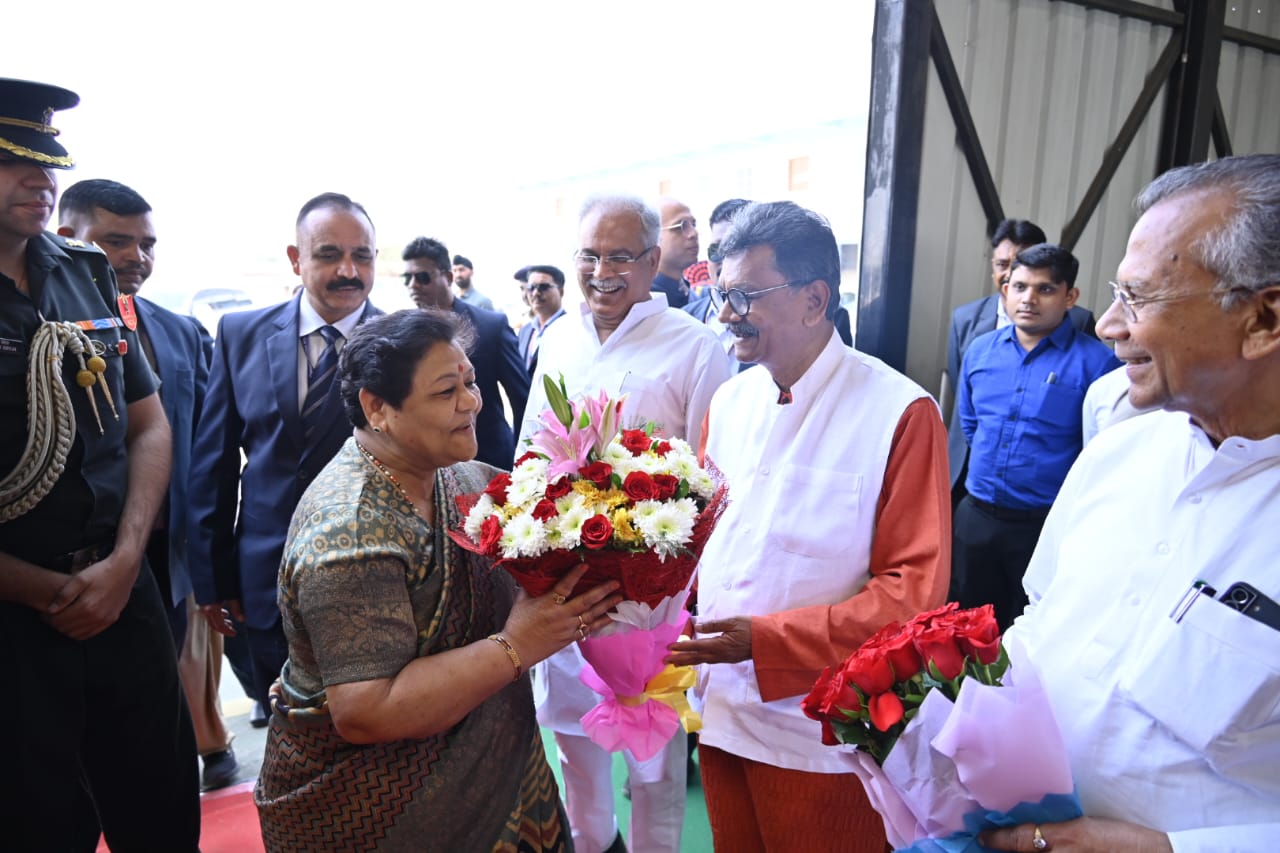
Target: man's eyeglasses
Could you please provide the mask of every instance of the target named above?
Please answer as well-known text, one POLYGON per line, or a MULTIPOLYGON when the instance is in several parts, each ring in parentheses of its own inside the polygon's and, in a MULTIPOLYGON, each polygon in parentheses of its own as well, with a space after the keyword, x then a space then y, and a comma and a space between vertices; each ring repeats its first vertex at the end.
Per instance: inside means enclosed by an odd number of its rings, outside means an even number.
POLYGON ((697 224, 695 219, 691 218, 686 218, 670 225, 662 226, 661 230, 679 230, 682 236, 688 237, 697 231, 697 224))
POLYGON ((525 285, 522 289, 528 294, 536 292, 540 294, 545 293, 557 286, 550 283, 543 282, 543 283, 525 285))
POLYGON ((720 244, 718 241, 710 244, 707 249, 708 261, 719 264, 724 260, 720 253, 720 244))
POLYGON ((404 286, 408 287, 415 283, 421 286, 429 285, 436 274, 429 271, 419 271, 415 272, 407 272, 402 275, 404 286))
POLYGON ((656 247, 650 246, 637 255, 620 254, 603 257, 581 250, 574 254, 575 265, 578 271, 585 274, 596 274, 606 265, 610 266, 617 275, 629 275, 632 271, 628 268, 637 262, 656 247))
POLYGON ((1138 297, 1134 295, 1128 283, 1110 281, 1108 283, 1113 295, 1113 300, 1120 303, 1128 322, 1138 322, 1137 307, 1145 304, 1181 300, 1203 295, 1218 296, 1224 293, 1247 291, 1245 287, 1234 287, 1226 291, 1216 290, 1205 290, 1186 293, 1159 294, 1146 297, 1138 297))
POLYGON ((771 292, 797 285, 809 284, 807 281, 793 281, 781 285, 748 292, 735 287, 726 290, 716 287, 709 288, 709 292, 712 303, 718 312, 723 306, 727 302, 734 314, 745 319, 749 314, 752 302, 771 292))

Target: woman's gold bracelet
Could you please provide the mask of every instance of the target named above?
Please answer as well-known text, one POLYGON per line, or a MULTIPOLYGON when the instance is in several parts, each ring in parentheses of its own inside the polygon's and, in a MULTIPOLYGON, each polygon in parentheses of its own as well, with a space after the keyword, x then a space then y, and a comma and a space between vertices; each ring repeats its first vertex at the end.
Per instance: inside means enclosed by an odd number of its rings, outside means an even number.
POLYGON ((514 668, 514 672, 513 681, 518 681, 522 674, 522 666, 520 658, 517 652, 505 637, 500 634, 492 634, 486 638, 501 646, 509 658, 514 668))

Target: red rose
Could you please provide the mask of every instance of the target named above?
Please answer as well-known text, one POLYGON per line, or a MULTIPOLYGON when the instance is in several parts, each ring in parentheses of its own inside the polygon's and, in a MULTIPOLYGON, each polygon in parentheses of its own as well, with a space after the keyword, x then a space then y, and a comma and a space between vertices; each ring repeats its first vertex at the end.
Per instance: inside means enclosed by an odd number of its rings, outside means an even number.
POLYGON ((541 458, 539 454, 533 451, 528 451, 516 460, 513 467, 518 467, 526 461, 533 459, 541 458))
POLYGON ((562 476, 553 483, 549 483, 545 491, 546 498, 556 500, 569 494, 572 489, 572 484, 567 476, 562 476))
POLYGON ((954 627, 960 649, 968 656, 985 665, 992 665, 1000 656, 1000 633, 993 606, 989 604, 978 608, 958 612, 955 616, 954 627))
POLYGON ((642 430, 635 429, 631 430, 623 430, 621 434, 621 442, 624 447, 631 452, 633 456, 638 456, 649 450, 653 443, 651 437, 642 430))
POLYGON ((655 474, 652 478, 657 490, 657 499, 663 501, 670 500, 675 496, 680 484, 680 479, 672 475, 664 474, 655 474))
POLYGON ((902 720, 904 715, 904 708, 899 697, 894 692, 885 692, 870 698, 868 702, 868 711, 872 724, 882 732, 886 732, 895 724, 902 720))
POLYGON ((612 468, 609 464, 602 461, 596 461, 580 469, 578 473, 582 477, 592 482, 600 489, 608 489, 611 485, 612 468))
POLYGON ((866 695, 870 697, 890 690, 894 682, 893 672, 890 666, 888 657, 879 651, 859 649, 843 663, 842 674, 866 695))
POLYGON ((497 515, 491 515, 482 522, 480 530, 480 539, 479 544, 485 554, 491 556, 496 553, 502 533, 501 524, 497 515))
POLYGON ((956 678, 964 669, 964 654, 958 646, 954 632, 949 627, 932 627, 919 630, 915 637, 915 645, 923 660, 936 666, 943 679, 950 680, 956 678))
POLYGON ((957 610, 959 606, 957 602, 952 601, 945 604, 941 607, 936 609, 918 614, 908 623, 908 626, 915 625, 930 626, 934 624, 936 620, 943 618, 957 610))
POLYGON ((654 500, 658 498, 659 491, 652 477, 643 471, 633 471, 627 475, 622 484, 622 488, 628 498, 633 501, 654 500))
POLYGON ((540 521, 547 521, 555 517, 559 514, 554 501, 547 498, 543 498, 536 504, 531 513, 532 517, 540 521))
POLYGON ((659 441, 653 448, 654 452, 660 456, 665 457, 671 450, 671 444, 667 441, 659 441))
POLYGON ((580 537, 583 545, 590 549, 597 550, 601 549, 608 545, 613 533, 613 527, 609 519, 604 514, 598 514, 586 520, 582 525, 580 537))
POLYGON ((887 657, 893 670, 895 682, 906 682, 923 669, 923 664, 913 642, 913 632, 905 629, 896 622, 891 622, 866 641, 863 645, 862 649, 874 649, 887 657))
POLYGON ((822 744, 830 746, 837 745, 839 742, 830 723, 834 697, 841 680, 838 676, 838 671, 833 675, 832 668, 826 667, 822 672, 808 695, 801 702, 801 708, 805 715, 821 724, 822 744))
POLYGON ((505 472, 494 476, 483 492, 490 496, 496 504, 502 505, 507 502, 507 490, 511 483, 511 478, 510 474, 505 472))

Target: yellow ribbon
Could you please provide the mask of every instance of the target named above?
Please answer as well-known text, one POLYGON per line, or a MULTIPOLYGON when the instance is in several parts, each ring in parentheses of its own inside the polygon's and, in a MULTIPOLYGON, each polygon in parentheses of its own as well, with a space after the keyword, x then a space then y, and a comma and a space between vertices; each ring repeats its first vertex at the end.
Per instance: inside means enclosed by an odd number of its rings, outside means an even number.
POLYGON ((633 707, 639 706, 649 701, 656 701, 667 705, 677 712, 681 724, 686 732, 692 733, 700 730, 702 726, 701 716, 690 707, 685 692, 696 684, 696 674, 694 668, 689 666, 677 667, 667 663, 664 669, 647 682, 643 693, 636 696, 616 696, 617 701, 624 706, 633 707))

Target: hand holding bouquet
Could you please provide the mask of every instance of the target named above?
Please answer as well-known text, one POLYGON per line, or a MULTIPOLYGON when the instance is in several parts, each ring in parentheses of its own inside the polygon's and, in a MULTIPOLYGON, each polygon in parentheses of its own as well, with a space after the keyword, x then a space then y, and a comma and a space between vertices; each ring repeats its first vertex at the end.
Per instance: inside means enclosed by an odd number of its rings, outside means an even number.
POLYGON ((821 723, 824 744, 857 744, 858 773, 895 849, 954 851, 981 850, 975 835, 985 829, 1025 822, 1056 822, 1081 816, 1064 745, 1043 690, 1033 676, 1019 672, 1016 685, 1001 685, 1009 666, 991 606, 962 611, 954 603, 917 616, 905 625, 891 623, 871 637, 836 669, 826 668, 802 706, 806 714, 821 723))
POLYGON ((541 427, 511 473, 496 475, 481 494, 458 499, 465 518, 462 530, 448 533, 461 547, 490 557, 532 595, 543 595, 573 566, 584 562, 590 567, 575 588, 575 594, 608 580, 619 580, 624 601, 610 614, 613 624, 578 644, 588 663, 580 679, 603 699, 581 719, 585 731, 597 744, 610 751, 629 749, 642 761, 657 753, 681 724, 690 732, 701 726, 684 697, 694 680, 692 668, 665 666, 666 649, 689 619, 683 603, 701 552, 726 504, 726 489, 711 472, 703 469, 686 441, 658 436, 652 423, 638 429, 622 429, 624 399, 611 399, 605 394, 571 401, 563 384, 544 377, 550 409, 540 414, 541 427))

